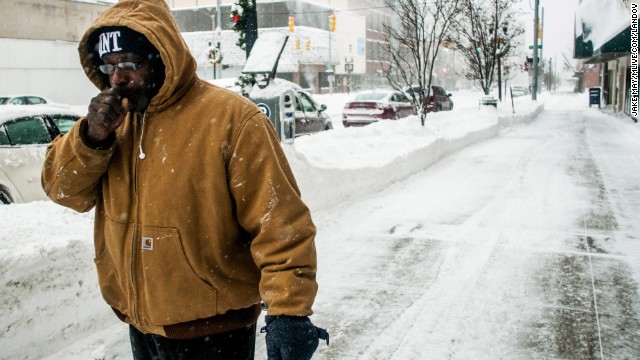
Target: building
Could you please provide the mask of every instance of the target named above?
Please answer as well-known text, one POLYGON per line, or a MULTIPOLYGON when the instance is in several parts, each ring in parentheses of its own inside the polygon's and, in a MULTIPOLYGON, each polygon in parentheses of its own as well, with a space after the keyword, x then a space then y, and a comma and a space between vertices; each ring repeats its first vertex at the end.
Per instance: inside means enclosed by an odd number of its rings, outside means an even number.
POLYGON ((81 67, 77 51, 78 42, 85 30, 92 22, 109 4, 95 2, 66 0, 3 0, 0 15, 0 77, 0 95, 8 94, 29 93, 45 96, 57 102, 76 105, 87 104, 96 93, 96 88, 86 77, 81 67))
MULTIPOLYGON (((257 7, 259 33, 274 31, 288 33, 289 39, 279 63, 277 76, 292 81, 313 92, 329 92, 330 77, 335 74, 334 90, 347 91, 347 87, 351 81, 351 88, 359 88, 366 70, 365 35, 365 18, 345 11, 337 11, 308 1, 282 1, 258 2, 257 7), (335 13, 337 26, 335 31, 329 31, 329 17, 335 13), (288 28, 290 16, 296 25, 292 29, 288 28), (348 62, 352 67, 345 66, 348 62)), ((246 59, 246 53, 236 45, 238 34, 232 30, 233 24, 230 20, 231 4, 221 4, 219 17, 216 13, 216 6, 203 6, 176 8, 172 10, 181 31, 198 63, 199 75, 206 79, 236 77, 240 74, 246 59), (208 55, 211 45, 219 45, 223 58, 223 69, 214 69, 208 55)))
MULTIPOLYGON (((380 75, 387 65, 382 59, 381 47, 384 43, 383 24, 390 19, 390 10, 384 6, 384 0, 285 0, 277 1, 258 0, 258 23, 260 31, 288 31, 288 16, 295 16, 295 27, 280 63, 278 76, 298 83, 304 87, 318 93, 329 91, 330 70, 334 70, 333 90, 340 92, 386 86, 386 80, 380 75), (336 14, 336 31, 329 32, 329 14, 336 14)), ((81 68, 77 54, 77 44, 84 31, 99 14, 117 0, 5 0, 0 15, 0 78, 0 94, 36 93, 59 102, 75 105, 87 104, 96 92, 95 87, 89 82, 81 68)), ((223 55, 223 64, 229 65, 229 69, 216 69, 216 77, 234 77, 240 73, 246 57, 243 51, 235 45, 237 33, 230 29, 229 12, 233 0, 221 0, 220 24, 214 27, 217 0, 165 0, 170 6, 199 65, 199 74, 205 78, 213 78, 213 68, 208 58, 210 47, 220 42, 223 55), (212 31, 219 26, 220 32, 212 31)))
MULTIPOLYGON (((328 92, 330 68, 335 75, 335 90, 344 92, 364 88, 387 86, 381 72, 389 66, 382 59, 384 39, 383 24, 389 21, 391 12, 385 5, 383 0, 289 0, 275 1, 257 0, 257 7, 259 31, 288 31, 289 15, 295 18, 295 31, 290 34, 290 40, 279 66, 278 76, 298 83, 303 87, 316 92, 328 92), (332 13, 336 15, 336 28, 334 32, 329 32, 329 17, 332 13)), ((232 0, 167 0, 181 29, 198 60, 200 76, 214 77, 211 63, 207 66, 206 56, 209 40, 215 45, 220 40, 225 65, 229 66, 228 71, 222 70, 222 77, 238 75, 243 63, 242 51, 235 46, 236 35, 231 29, 233 23, 228 21, 232 0), (220 24, 216 24, 216 9, 220 2, 220 24), (212 31, 217 27, 221 28, 219 34, 212 31)))
MULTIPOLYGON (((584 74, 597 71, 598 76, 597 87, 601 88, 601 104, 609 111, 616 113, 623 113, 631 116, 632 83, 631 78, 631 19, 630 2, 626 0, 581 0, 575 18, 575 35, 574 58, 583 60, 584 74)), ((637 16, 636 18, 636 41, 637 45, 637 16)))

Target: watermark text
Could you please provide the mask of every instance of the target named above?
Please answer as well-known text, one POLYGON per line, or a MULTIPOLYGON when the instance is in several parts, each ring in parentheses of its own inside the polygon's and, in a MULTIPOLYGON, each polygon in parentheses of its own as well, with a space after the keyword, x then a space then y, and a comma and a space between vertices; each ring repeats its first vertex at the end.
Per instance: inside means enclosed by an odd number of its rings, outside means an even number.
POLYGON ((638 4, 632 1, 631 6, 631 71, 630 108, 631 116, 637 119, 638 117, 638 45, 638 4))

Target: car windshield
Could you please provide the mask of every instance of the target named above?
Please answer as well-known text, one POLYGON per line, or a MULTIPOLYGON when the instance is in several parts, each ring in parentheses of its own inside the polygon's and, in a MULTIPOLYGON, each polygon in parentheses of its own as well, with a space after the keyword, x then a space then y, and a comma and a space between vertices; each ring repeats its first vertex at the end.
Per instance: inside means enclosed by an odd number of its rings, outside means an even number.
POLYGON ((77 116, 65 115, 51 115, 54 120, 54 121, 61 133, 62 134, 64 134, 68 132, 78 119, 78 117, 77 116))
POLYGON ((1 97, 0 100, 0 105, 2 105, 6 104, 9 99, 8 97, 1 97))
POLYGON ((358 101, 366 101, 373 100, 377 101, 382 99, 388 95, 387 93, 380 93, 372 92, 370 93, 361 93, 357 95, 356 94, 355 100, 358 101))

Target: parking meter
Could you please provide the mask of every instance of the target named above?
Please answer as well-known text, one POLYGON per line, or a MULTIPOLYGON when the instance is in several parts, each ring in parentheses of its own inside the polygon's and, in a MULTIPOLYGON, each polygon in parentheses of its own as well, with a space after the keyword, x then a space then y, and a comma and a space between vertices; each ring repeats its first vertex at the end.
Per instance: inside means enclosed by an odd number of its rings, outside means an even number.
POLYGON ((295 123, 294 119, 295 103, 295 93, 290 88, 273 83, 265 87, 255 86, 249 95, 249 99, 255 103, 265 115, 270 119, 276 130, 281 142, 285 143, 289 143, 293 142, 295 134, 295 123))
POLYGON ((295 94, 290 87, 280 85, 273 82, 281 54, 288 39, 288 35, 276 32, 262 34, 254 44, 250 55, 241 73, 250 75, 255 79, 255 84, 248 96, 272 122, 282 143, 293 142, 295 134, 295 122, 294 118, 295 106, 295 94))
POLYGON ((282 111, 281 118, 282 125, 281 140, 285 139, 287 143, 288 142, 293 142, 295 135, 295 120, 294 116, 295 108, 295 101, 294 99, 295 95, 292 90, 287 90, 282 94, 281 99, 281 107, 282 111))

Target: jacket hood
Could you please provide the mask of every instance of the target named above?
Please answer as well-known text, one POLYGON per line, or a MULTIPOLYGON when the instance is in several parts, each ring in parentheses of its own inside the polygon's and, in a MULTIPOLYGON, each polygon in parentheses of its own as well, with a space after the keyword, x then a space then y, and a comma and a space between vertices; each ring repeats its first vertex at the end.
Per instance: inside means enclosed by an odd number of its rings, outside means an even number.
POLYGON ((89 47, 95 45, 89 43, 92 33, 99 28, 110 26, 124 26, 143 34, 158 51, 165 66, 165 80, 157 95, 153 98, 148 108, 151 112, 164 110, 184 95, 196 79, 196 62, 182 37, 168 6, 164 0, 120 0, 101 14, 87 30, 80 41, 78 49, 82 66, 89 79, 101 90, 106 90, 108 83, 96 67, 101 61, 97 54, 89 51, 89 47))

